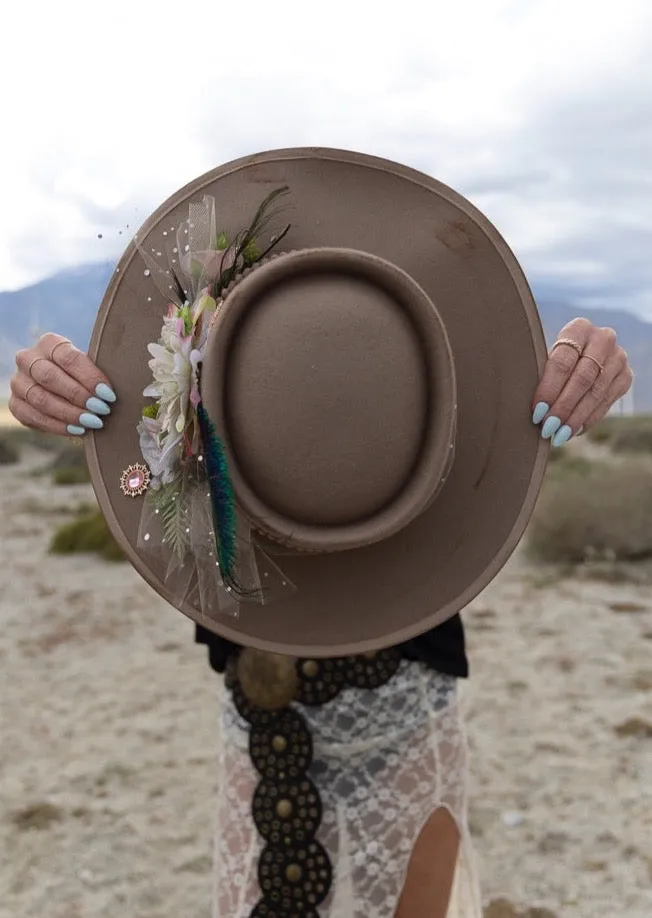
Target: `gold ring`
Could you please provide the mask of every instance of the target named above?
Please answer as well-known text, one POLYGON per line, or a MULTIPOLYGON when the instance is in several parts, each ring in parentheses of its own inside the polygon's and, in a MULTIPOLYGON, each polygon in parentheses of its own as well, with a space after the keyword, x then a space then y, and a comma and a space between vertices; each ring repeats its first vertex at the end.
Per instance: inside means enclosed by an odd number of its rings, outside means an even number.
POLYGON ((54 344, 49 353, 49 357, 50 361, 54 361, 54 354, 57 348, 65 344, 73 344, 69 339, 64 339, 54 344))
POLYGON ((584 348, 578 343, 572 339, 563 337, 558 339, 554 344, 552 348, 550 354, 558 347, 562 345, 568 346, 572 348, 577 352, 580 357, 584 355, 584 348))
POLYGON ((599 371, 599 376, 604 370, 604 366, 598 360, 598 359, 589 354, 585 353, 582 356, 582 357, 591 361, 597 366, 599 371))
POLYGON ((38 385, 35 381, 33 383, 29 385, 25 393, 24 398, 25 401, 28 402, 28 397, 30 392, 32 388, 36 387, 38 385))
POLYGON ((38 356, 40 357, 38 357, 34 358, 31 362, 28 369, 28 375, 32 378, 34 378, 32 374, 32 370, 35 364, 40 361, 46 361, 47 363, 47 358, 38 356))

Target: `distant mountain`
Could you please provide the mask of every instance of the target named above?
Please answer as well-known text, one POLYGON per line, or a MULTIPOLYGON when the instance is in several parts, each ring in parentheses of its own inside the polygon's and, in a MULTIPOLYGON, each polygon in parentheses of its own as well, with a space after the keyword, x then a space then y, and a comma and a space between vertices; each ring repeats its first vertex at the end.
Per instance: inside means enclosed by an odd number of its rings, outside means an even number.
POLYGON ((4 337, 23 346, 45 331, 54 330, 72 340, 80 347, 86 347, 98 308, 114 267, 111 262, 85 265, 62 271, 40 282, 15 291, 0 293, 0 326, 4 337))
MULTIPOLYGON (((97 310, 113 270, 113 264, 105 262, 85 265, 63 271, 38 283, 16 291, 0 293, 0 393, 6 390, 6 384, 13 371, 15 351, 20 347, 27 345, 46 330, 54 330, 68 337, 80 348, 87 347, 97 310)), ((628 352, 636 375, 634 395, 634 410, 638 412, 652 412, 652 323, 646 322, 629 312, 607 309, 581 309, 559 299, 547 298, 544 292, 539 298, 539 307, 546 335, 551 343, 561 327, 580 313, 598 324, 613 326, 617 331, 621 342, 628 352)))

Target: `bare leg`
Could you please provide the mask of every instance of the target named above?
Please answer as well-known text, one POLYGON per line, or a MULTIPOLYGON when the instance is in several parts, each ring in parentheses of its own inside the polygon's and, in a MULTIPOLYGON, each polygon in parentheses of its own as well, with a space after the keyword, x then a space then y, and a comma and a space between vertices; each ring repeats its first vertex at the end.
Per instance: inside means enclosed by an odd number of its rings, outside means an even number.
POLYGON ((448 810, 443 807, 435 810, 420 834, 410 859, 407 877, 401 896, 395 918, 446 918, 453 885, 460 843, 458 829, 448 810))

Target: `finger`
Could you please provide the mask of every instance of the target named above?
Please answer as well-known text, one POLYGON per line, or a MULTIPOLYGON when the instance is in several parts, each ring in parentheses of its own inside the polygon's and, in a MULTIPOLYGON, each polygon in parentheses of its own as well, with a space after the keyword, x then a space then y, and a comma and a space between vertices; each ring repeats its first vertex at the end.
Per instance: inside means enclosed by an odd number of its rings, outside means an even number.
POLYGON ((81 409, 70 402, 55 395, 29 377, 19 372, 11 381, 11 391, 19 401, 25 402, 39 414, 61 422, 68 426, 87 429, 99 429, 103 428, 103 422, 99 416, 89 411, 85 407, 81 409))
POLYGON ((576 347, 566 344, 560 344, 552 349, 547 362, 540 382, 534 395, 532 405, 535 423, 539 423, 547 414, 551 405, 556 402, 580 359, 580 352, 587 346, 593 327, 587 319, 576 319, 563 328, 557 340, 567 339, 574 342, 576 347))
MULTIPOLYGON (((37 349, 18 353, 16 362, 19 369, 18 376, 25 380, 36 383, 44 390, 76 407, 80 410, 88 410, 96 414, 106 415, 110 413, 110 408, 106 401, 93 392, 93 381, 86 386, 69 374, 66 370, 47 357, 37 356, 41 352, 37 349)), ((64 341, 62 346, 54 352, 54 359, 59 361, 68 359, 65 355, 73 347, 64 341)), ((84 357, 81 352, 76 352, 84 357)))
POLYGON ((112 403, 116 401, 116 396, 108 379, 94 364, 89 357, 65 339, 58 341, 49 348, 49 359, 64 372, 95 397, 99 397, 106 403, 112 403))
POLYGON ((24 426, 32 429, 51 434, 64 436, 73 435, 78 436, 81 434, 74 434, 67 429, 67 425, 61 421, 55 419, 41 414, 28 403, 18 398, 12 393, 9 400, 9 409, 15 418, 24 426))
MULTIPOLYGON (((79 387, 83 388, 87 397, 98 397, 108 404, 115 402, 116 396, 110 382, 85 354, 75 347, 67 338, 48 332, 40 338, 35 348, 21 351, 16 355, 16 364, 20 370, 35 378, 48 389, 47 380, 43 380, 43 369, 48 363, 58 367, 73 383, 66 382, 66 390, 55 393, 72 401, 81 406, 86 402, 79 402, 81 396, 79 387), (77 397, 73 399, 71 394, 77 391, 77 397)), ((58 375, 58 384, 62 386, 62 377, 58 375)))
POLYGON ((614 356, 608 359, 603 372, 598 375, 592 387, 579 401, 565 422, 574 432, 586 426, 586 421, 593 412, 600 409, 604 404, 608 404, 612 397, 614 384, 622 375, 627 368, 627 358, 625 353, 620 347, 614 356))
POLYGON ((582 400, 586 397, 592 401, 591 410, 604 397, 612 381, 624 367, 627 358, 616 347, 615 333, 605 329, 594 329, 583 355, 579 358, 573 371, 558 398, 550 407, 547 419, 543 426, 542 434, 544 438, 553 436, 562 425, 566 425, 582 400))
POLYGON ((628 365, 616 378, 612 383, 609 391, 607 400, 603 402, 598 406, 588 415, 583 424, 583 432, 594 426, 602 420, 616 403, 627 394, 630 389, 634 379, 633 371, 628 365))

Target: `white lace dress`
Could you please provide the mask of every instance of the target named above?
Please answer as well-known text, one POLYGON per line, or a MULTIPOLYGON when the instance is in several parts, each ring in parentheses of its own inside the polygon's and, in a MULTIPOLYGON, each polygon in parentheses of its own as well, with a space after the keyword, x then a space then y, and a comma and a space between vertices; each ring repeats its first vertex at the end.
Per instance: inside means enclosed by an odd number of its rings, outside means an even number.
MULTIPOLYGON (((457 699, 456 680, 413 662, 403 661, 393 679, 375 690, 347 688, 327 704, 317 707, 297 706, 310 728, 315 746, 308 775, 320 791, 323 813, 315 838, 328 852, 334 873, 327 899, 306 915, 322 918, 394 918, 411 853, 423 826, 436 807, 447 807, 459 828, 461 846, 448 918, 482 918, 482 909, 467 822, 467 782, 466 741, 457 699)), ((264 845, 252 820, 252 799, 260 778, 253 767, 249 752, 249 725, 240 717, 227 690, 223 688, 221 749, 214 857, 213 918, 249 918, 261 896, 257 870, 264 845)))

